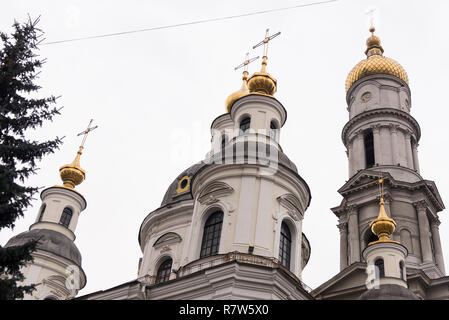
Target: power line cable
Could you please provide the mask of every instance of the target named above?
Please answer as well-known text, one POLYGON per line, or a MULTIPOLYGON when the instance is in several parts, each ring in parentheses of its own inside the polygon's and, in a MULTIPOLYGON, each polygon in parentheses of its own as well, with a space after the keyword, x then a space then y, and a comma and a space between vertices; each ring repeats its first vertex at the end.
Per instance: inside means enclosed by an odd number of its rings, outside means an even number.
POLYGON ((340 1, 338 0, 328 0, 326 1, 316 2, 280 8, 271 9, 230 16, 213 18, 206 19, 189 22, 170 25, 154 27, 142 29, 121 32, 98 35, 82 37, 56 41, 42 43, 42 45, 46 45, 55 44, 78 41, 92 39, 109 37, 129 34, 143 32, 186 26, 190 25, 201 24, 211 22, 221 21, 230 19, 234 19, 244 17, 269 13, 278 11, 282 11, 312 6, 325 4, 340 1))

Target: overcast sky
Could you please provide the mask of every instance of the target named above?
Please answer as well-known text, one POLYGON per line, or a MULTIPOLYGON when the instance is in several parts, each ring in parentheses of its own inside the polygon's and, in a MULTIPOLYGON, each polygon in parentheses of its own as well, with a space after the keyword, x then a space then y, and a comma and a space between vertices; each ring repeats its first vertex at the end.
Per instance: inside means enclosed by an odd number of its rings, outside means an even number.
MULTIPOLYGON (((447 31, 449 27, 449 1, 379 1, 341 0, 333 3, 188 26, 103 38, 41 46, 40 55, 47 60, 40 78, 41 96, 60 95, 59 105, 64 107, 62 114, 33 134, 41 140, 57 136, 67 136, 59 151, 42 160, 38 174, 27 181, 29 185, 47 187, 60 184, 59 167, 72 161, 82 139, 75 135, 85 129, 91 118, 100 127, 89 135, 81 161, 82 168, 86 170, 86 181, 75 189, 84 195, 88 204, 78 223, 75 242, 82 254, 82 264, 88 283, 79 295, 109 288, 136 279, 139 259, 142 255, 137 238, 141 222, 152 211, 158 208, 169 185, 183 169, 204 158, 210 147, 210 123, 225 111, 224 103, 228 95, 241 87, 241 71, 234 71, 249 50, 251 56, 262 55, 262 47, 250 51, 251 47, 264 38, 266 28, 283 33, 269 44, 268 70, 278 81, 278 92, 274 95, 285 107, 288 113, 287 121, 281 131, 281 144, 284 151, 295 164, 311 190, 312 200, 303 220, 303 230, 312 245, 311 258, 303 273, 303 281, 313 289, 339 272, 339 235, 336 218, 329 208, 339 205, 342 198, 336 191, 348 180, 347 159, 340 132, 348 119, 345 96, 345 79, 351 68, 363 58, 369 23, 366 11, 376 7, 376 33, 381 39, 385 55, 399 61, 408 73, 412 95, 412 114, 423 129, 418 151, 423 179, 434 180, 444 201, 449 205, 449 138, 447 88, 449 72, 447 31)), ((241 1, 23 1, 17 0, 4 3, 0 12, 0 30, 10 33, 13 20, 26 21, 28 12, 33 18, 41 15, 40 28, 45 31, 47 42, 175 24, 310 3, 315 0, 241 1)), ((10 237, 28 229, 35 219, 41 202, 36 200, 14 229, 0 231, 0 244, 4 245, 10 237)), ((449 266, 449 219, 445 209, 441 214, 440 231, 445 261, 449 266)), ((250 73, 260 70, 260 60, 250 65, 250 73)))

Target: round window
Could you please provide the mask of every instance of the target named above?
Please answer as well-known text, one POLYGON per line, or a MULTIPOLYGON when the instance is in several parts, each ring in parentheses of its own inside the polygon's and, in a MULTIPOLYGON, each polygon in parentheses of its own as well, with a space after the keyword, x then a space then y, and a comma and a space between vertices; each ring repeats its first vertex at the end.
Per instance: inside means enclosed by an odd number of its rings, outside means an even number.
POLYGON ((185 189, 188 183, 188 179, 186 178, 185 178, 181 181, 180 185, 181 189, 185 189))

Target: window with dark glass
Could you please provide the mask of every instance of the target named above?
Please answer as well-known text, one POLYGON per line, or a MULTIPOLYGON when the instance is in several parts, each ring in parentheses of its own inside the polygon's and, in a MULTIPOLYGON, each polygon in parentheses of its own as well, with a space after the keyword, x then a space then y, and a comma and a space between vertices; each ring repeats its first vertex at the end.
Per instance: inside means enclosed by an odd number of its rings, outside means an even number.
POLYGON ((201 248, 200 257, 201 258, 217 254, 218 252, 220 242, 221 232, 223 220, 223 212, 217 211, 210 216, 206 221, 204 228, 201 248))
POLYGON ((273 121, 271 121, 270 126, 270 138, 273 138, 271 139, 276 140, 277 131, 278 129, 276 123, 273 121))
POLYGON ((251 120, 250 117, 245 117, 245 118, 241 120, 240 125, 240 129, 241 133, 246 133, 248 132, 250 128, 250 124, 251 120))
POLYGON ((41 207, 38 221, 42 221, 43 215, 45 211, 46 207, 46 206, 45 202, 41 207))
POLYGON ((283 265, 288 269, 290 268, 291 246, 291 240, 292 242, 290 230, 285 222, 283 222, 281 226, 280 242, 279 251, 279 259, 282 265, 283 265))
POLYGON ((375 241, 378 241, 379 240, 377 236, 369 229, 367 236, 367 237, 366 245, 370 245, 368 244, 375 241))
POLYGON ((373 133, 371 129, 364 134, 364 142, 365 154, 366 168, 368 168, 374 166, 375 162, 374 149, 374 142, 373 133))
POLYGON ((63 210, 59 223, 65 226, 66 227, 68 227, 70 223, 73 213, 71 209, 67 207, 63 210))
POLYGON ((172 259, 167 259, 159 266, 156 277, 156 283, 159 283, 164 282, 169 280, 171 272, 172 264, 172 259))
POLYGON ((384 260, 380 258, 376 260, 374 264, 376 264, 374 265, 378 268, 379 276, 380 278, 385 277, 384 262, 384 260))

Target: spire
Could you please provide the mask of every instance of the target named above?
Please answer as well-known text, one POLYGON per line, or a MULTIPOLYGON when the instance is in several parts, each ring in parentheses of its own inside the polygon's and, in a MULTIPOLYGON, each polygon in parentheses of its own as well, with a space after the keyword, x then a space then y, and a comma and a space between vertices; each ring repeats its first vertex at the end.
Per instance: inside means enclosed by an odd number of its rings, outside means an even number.
POLYGON ((246 53, 246 58, 244 62, 238 66, 233 69, 236 70, 243 67, 243 69, 244 69, 242 78, 243 82, 240 90, 237 91, 228 96, 228 97, 225 104, 226 108, 226 112, 230 112, 230 110, 234 102, 244 96, 249 94, 249 91, 247 83, 248 77, 248 64, 258 59, 260 57, 259 56, 251 58, 250 60, 249 55, 249 53, 246 53))
POLYGON ((379 213, 378 218, 372 221, 371 226, 372 231, 379 239, 378 241, 372 242, 369 245, 380 242, 397 242, 390 239, 391 235, 395 229, 396 225, 395 221, 393 219, 389 218, 386 212, 384 207, 383 190, 383 183, 384 181, 381 176, 378 181, 379 186, 380 200, 379 213))
POLYGON ((84 135, 83 139, 76 156, 72 163, 63 166, 59 169, 61 178, 63 182, 63 186, 72 189, 77 185, 81 184, 85 179, 85 172, 80 166, 80 159, 88 133, 93 130, 99 126, 91 127, 92 119, 89 124, 87 129, 77 135, 84 135))
POLYGON ((276 91, 277 80, 268 73, 267 74, 266 68, 267 64, 268 44, 272 39, 280 35, 280 32, 269 36, 269 29, 267 29, 265 38, 253 47, 254 49, 264 44, 264 54, 262 60, 262 64, 261 71, 253 74, 248 80, 248 86, 250 93, 264 94, 265 95, 273 96, 276 91))
POLYGON ((382 56, 384 49, 382 48, 380 38, 374 35, 375 29, 376 28, 372 25, 369 30, 371 32, 371 36, 366 40, 367 50, 366 48, 365 54, 369 57, 373 55, 378 55, 382 56))

